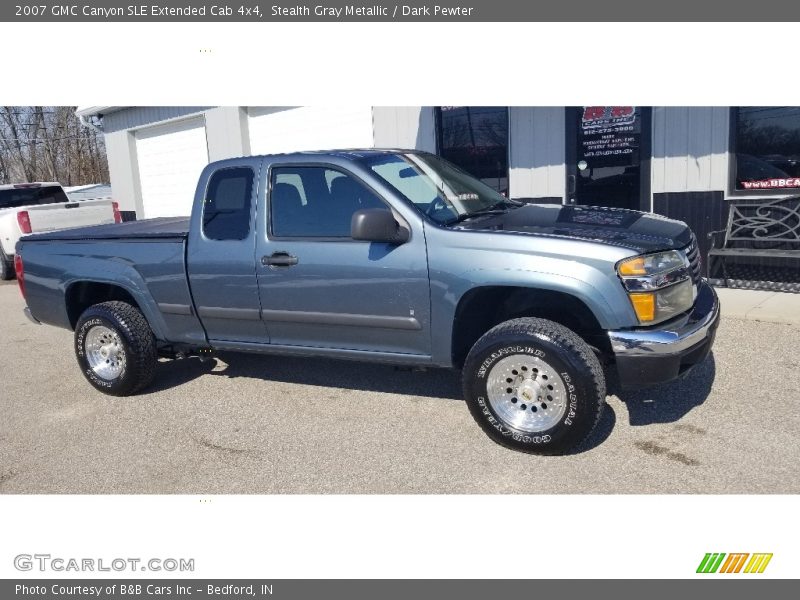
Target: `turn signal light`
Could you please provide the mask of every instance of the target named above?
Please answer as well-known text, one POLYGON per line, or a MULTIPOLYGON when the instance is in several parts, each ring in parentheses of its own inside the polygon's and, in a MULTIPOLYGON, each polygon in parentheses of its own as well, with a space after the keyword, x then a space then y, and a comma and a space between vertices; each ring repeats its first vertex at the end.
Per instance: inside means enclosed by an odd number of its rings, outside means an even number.
POLYGON ((120 214, 119 206, 118 202, 114 201, 112 201, 113 214, 115 223, 121 223, 122 221, 121 212, 120 214))
POLYGON ((629 295, 635 311, 640 322, 643 323, 655 320, 656 305, 654 293, 634 293, 629 295))
POLYGON ((32 230, 30 218, 28 211, 19 211, 17 214, 17 218, 20 229, 23 234, 28 234, 32 233, 32 230))
POLYGON ((675 250, 671 250, 663 252, 638 256, 623 260, 617 266, 618 274, 624 278, 629 277, 652 276, 670 272, 687 266, 686 260, 682 254, 675 250))

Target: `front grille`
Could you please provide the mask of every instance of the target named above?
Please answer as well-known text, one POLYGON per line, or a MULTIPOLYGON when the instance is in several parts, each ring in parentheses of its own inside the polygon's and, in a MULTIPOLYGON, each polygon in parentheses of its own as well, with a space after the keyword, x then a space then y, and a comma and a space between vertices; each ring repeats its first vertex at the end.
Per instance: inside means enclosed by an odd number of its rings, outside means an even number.
POLYGON ((701 278, 701 261, 700 254, 696 238, 693 233, 691 236, 691 240, 688 246, 683 249, 689 262, 690 266, 691 275, 693 283, 697 284, 701 278))

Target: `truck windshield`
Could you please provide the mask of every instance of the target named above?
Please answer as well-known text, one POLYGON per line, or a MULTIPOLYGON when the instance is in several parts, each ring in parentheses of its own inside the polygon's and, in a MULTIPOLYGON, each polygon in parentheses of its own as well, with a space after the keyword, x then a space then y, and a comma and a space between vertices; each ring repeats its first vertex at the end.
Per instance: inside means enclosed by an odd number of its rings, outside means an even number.
POLYGON ((28 186, 24 185, 20 187, 14 187, 7 189, 0 189, 0 209, 24 207, 29 206, 69 202, 66 194, 61 186, 28 186))
POLYGON ((499 193, 457 167, 435 155, 411 153, 403 154, 398 153, 371 156, 363 160, 372 171, 412 203, 416 208, 439 224, 450 224, 483 214, 504 210, 519 203, 507 199, 499 193))

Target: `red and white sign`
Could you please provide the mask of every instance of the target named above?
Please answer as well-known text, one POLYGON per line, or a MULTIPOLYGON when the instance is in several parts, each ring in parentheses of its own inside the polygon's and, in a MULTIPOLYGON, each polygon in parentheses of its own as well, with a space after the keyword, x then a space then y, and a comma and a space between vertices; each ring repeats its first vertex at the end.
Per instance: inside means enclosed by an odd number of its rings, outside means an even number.
POLYGON ((788 188, 800 187, 800 178, 792 177, 786 178, 773 178, 760 180, 746 181, 742 181, 741 184, 744 189, 765 189, 788 188))
POLYGON ((616 127, 633 124, 635 117, 635 107, 629 106, 592 106, 583 108, 582 119, 581 118, 583 130, 605 127, 616 127))

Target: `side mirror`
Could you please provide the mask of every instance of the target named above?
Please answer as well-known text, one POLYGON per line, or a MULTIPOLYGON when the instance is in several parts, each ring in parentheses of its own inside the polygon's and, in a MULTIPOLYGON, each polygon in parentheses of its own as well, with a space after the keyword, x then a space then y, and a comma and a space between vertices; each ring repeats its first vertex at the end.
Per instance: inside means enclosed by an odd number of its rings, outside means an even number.
POLYGON ((377 208, 359 210, 354 213, 351 220, 351 239, 362 241, 379 242, 394 244, 402 244, 408 241, 410 236, 408 229, 399 224, 390 210, 377 208))

